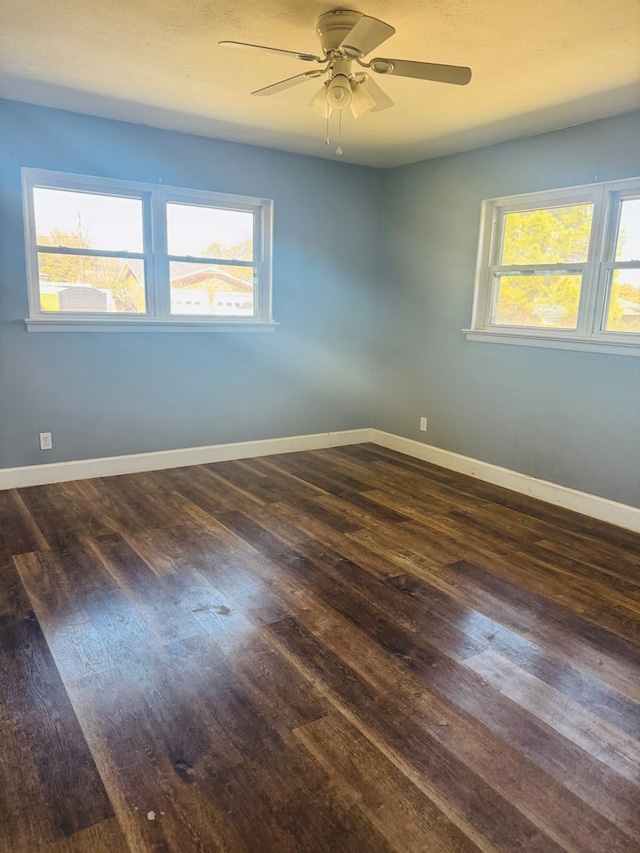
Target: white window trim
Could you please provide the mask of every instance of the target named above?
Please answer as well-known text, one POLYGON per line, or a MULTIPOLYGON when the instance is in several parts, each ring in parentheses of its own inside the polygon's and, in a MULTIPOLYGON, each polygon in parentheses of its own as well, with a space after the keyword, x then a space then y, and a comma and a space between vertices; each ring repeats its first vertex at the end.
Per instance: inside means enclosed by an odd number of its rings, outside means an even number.
MULTIPOLYGON (((619 205, 622 199, 640 194, 640 177, 618 181, 593 184, 486 200, 482 203, 479 246, 477 259, 471 328, 462 330, 469 341, 585 351, 640 357, 640 335, 607 331, 602 328, 607 302, 607 272, 611 268, 617 230, 619 205), (592 202, 594 206, 591 237, 587 261, 583 264, 567 264, 562 266, 584 270, 578 314, 578 324, 576 330, 552 330, 543 328, 500 325, 490 323, 494 268, 502 245, 502 225, 505 213, 581 203, 592 202)), ((550 266, 542 264, 537 268, 550 266)))
POLYGON ((29 317, 25 319, 27 330, 34 332, 206 332, 273 332, 277 326, 272 313, 272 248, 273 200, 213 192, 23 167, 22 172, 23 205, 29 308, 29 317), (33 199, 33 187, 88 191, 141 198, 143 205, 144 252, 129 254, 145 260, 146 314, 113 314, 82 312, 45 312, 41 310, 36 234, 33 199), (166 241, 166 204, 171 202, 211 206, 250 211, 254 214, 254 263, 256 271, 255 317, 210 317, 171 314, 169 304, 168 260, 166 241))

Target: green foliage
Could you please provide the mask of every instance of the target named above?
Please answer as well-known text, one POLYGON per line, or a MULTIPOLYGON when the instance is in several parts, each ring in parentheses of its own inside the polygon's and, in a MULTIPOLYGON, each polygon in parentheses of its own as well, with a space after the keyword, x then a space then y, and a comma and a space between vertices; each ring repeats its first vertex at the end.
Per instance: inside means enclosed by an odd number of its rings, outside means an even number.
MULTIPOLYGON (((144 287, 131 272, 127 265, 117 258, 47 253, 39 253, 39 274, 41 282, 47 282, 77 284, 87 284, 94 288, 111 291, 117 311, 127 313, 139 313, 145 311, 145 302, 144 287)), ((80 221, 75 231, 67 232, 53 228, 49 234, 38 234, 38 243, 43 246, 87 249, 93 247, 92 240, 83 232, 80 221)), ((42 303, 46 310, 58 310, 57 303, 52 309, 52 301, 50 297, 42 303)))
POLYGON ((592 217, 592 203, 565 207, 506 214, 502 258, 503 265, 521 264, 584 263, 587 259, 592 217))
POLYGON ((640 332, 640 286, 621 280, 627 270, 615 270, 613 278, 606 326, 607 330, 625 332, 640 332), (635 306, 639 314, 628 310, 630 306, 635 306))
MULTIPOLYGON (((39 259, 40 280, 56 282, 84 282, 92 259, 82 256, 41 253, 39 259)), ((65 232, 54 228, 49 234, 38 234, 38 244, 45 246, 63 246, 69 248, 91 248, 91 243, 82 233, 80 229, 74 232, 65 232)))
MULTIPOLYGON (((136 313, 145 312, 144 285, 134 273, 133 265, 117 258, 51 253, 39 253, 39 270, 41 282, 84 284, 98 289, 111 291, 117 312, 136 313)), ((254 272, 253 267, 222 266, 218 267, 212 266, 210 276, 204 279, 200 276, 192 282, 176 282, 176 286, 194 290, 206 290, 211 303, 216 292, 252 292, 254 272)), ((53 228, 49 234, 38 234, 38 244, 45 246, 86 249, 94 247, 90 237, 83 232, 80 220, 77 229, 71 232, 53 228)), ((203 253, 205 257, 244 260, 253 260, 253 244, 251 238, 231 247, 212 242, 203 253)), ((59 310, 58 296, 46 295, 41 296, 44 310, 59 310)), ((142 269, 142 263, 137 263, 136 268, 142 269)))
POLYGON ((250 261, 253 260, 253 243, 252 239, 248 238, 232 246, 225 245, 215 242, 210 243, 204 251, 203 257, 222 259, 250 261))
MULTIPOLYGON (((586 204, 550 209, 506 214, 501 263, 505 265, 584 263, 587 258, 591 228, 592 204, 586 204)), ((501 324, 566 328, 574 328, 576 323, 581 281, 579 275, 554 274, 534 276, 516 275, 504 276, 500 278, 494 321, 501 324)))
MULTIPOLYGON (((250 267, 233 267, 225 273, 224 267, 220 267, 212 277, 205 282, 200 282, 198 286, 207 290, 211 298, 215 292, 220 291, 233 292, 242 289, 242 285, 251 287, 253 283, 254 270, 250 267)), ((204 257, 249 261, 253 261, 253 240, 248 238, 232 246, 228 246, 213 242, 204 250, 204 257)))
POLYGON ((532 326, 546 326, 560 328, 574 328, 576 324, 581 282, 581 275, 521 276, 500 276, 499 291, 494 320, 498 324, 532 326))

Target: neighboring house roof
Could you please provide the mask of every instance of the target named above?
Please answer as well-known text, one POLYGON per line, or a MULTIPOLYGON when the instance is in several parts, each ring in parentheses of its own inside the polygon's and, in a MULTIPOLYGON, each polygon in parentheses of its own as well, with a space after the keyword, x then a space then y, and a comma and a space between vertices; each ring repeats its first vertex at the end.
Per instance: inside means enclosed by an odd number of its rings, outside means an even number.
MULTIPOLYGON (((189 262, 173 261, 171 265, 171 282, 179 283, 182 287, 194 285, 213 278, 232 286, 237 291, 248 293, 253 292, 253 285, 229 272, 223 267, 213 264, 199 264, 195 262, 189 262)), ((143 283, 144 260, 138 259, 127 259, 122 262, 123 271, 128 269, 138 282, 143 283)))
POLYGON ((40 281, 40 293, 57 294, 63 289, 83 287, 88 288, 92 286, 83 282, 66 282, 40 281))

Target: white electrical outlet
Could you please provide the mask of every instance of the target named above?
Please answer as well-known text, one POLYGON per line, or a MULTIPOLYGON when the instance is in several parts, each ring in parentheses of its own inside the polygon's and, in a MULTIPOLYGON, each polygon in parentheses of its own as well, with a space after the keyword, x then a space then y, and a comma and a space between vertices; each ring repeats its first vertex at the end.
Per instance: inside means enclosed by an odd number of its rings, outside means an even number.
POLYGON ((52 449, 52 432, 43 432, 39 434, 40 436, 40 450, 48 450, 52 449))
POLYGON ((427 431, 427 418, 425 417, 420 417, 420 431, 427 431))

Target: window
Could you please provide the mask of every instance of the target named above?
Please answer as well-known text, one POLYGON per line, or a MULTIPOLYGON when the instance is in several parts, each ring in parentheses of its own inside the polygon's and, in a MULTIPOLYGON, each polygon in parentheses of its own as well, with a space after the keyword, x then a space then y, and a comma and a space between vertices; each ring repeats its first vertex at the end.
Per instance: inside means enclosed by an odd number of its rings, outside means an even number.
POLYGON ((28 169, 23 169, 23 181, 30 312, 27 324, 31 330, 138 330, 271 331, 274 327, 271 311, 271 236, 272 202, 268 200, 28 169))
POLYGON ((470 340, 592 350, 640 355, 640 179, 635 179, 484 201, 483 206, 472 328, 465 331, 470 340))

